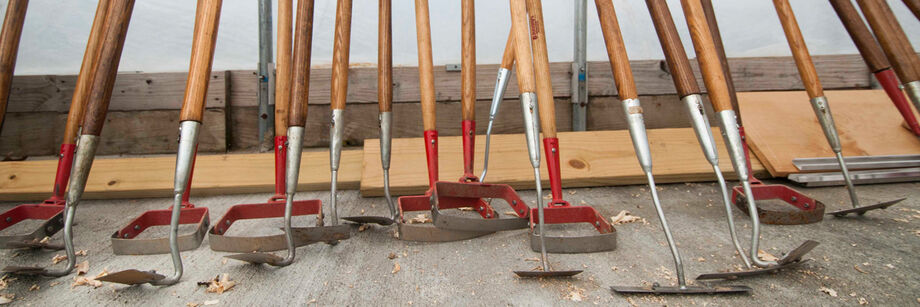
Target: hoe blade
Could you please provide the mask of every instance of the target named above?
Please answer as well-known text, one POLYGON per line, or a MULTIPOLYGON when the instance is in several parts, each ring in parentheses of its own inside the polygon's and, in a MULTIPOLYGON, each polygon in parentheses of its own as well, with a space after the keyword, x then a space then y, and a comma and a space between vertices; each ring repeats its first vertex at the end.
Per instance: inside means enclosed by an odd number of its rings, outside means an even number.
POLYGON ((814 248, 820 243, 812 240, 807 240, 798 247, 788 253, 782 258, 777 262, 781 265, 799 261, 803 256, 809 252, 814 248))
POLYGON ((577 275, 583 272, 582 270, 574 270, 554 271, 550 271, 537 270, 533 271, 513 271, 518 276, 524 278, 557 278, 569 277, 577 275))
POLYGON ((224 256, 227 258, 243 261, 253 264, 265 264, 274 265, 281 262, 284 259, 281 257, 273 254, 263 253, 247 253, 243 254, 237 254, 224 256))
POLYGON ((314 242, 336 242, 350 238, 352 226, 345 224, 339 224, 341 225, 330 226, 308 227, 292 227, 292 232, 295 242, 305 242, 309 241, 314 242))
MULTIPOLYGON (((617 244, 617 233, 615 230, 611 232, 587 236, 567 237, 559 237, 545 236, 545 241, 546 251, 550 253, 589 253, 616 250, 617 244)), ((531 249, 536 252, 540 252, 540 235, 531 232, 530 237, 531 249)))
POLYGON ((394 224, 396 222, 392 219, 387 217, 375 216, 354 216, 350 217, 345 217, 341 219, 354 223, 361 224, 377 224, 385 226, 394 224))
POLYGON ((734 285, 732 286, 718 286, 714 287, 698 286, 672 287, 674 286, 647 286, 643 287, 625 286, 612 286, 611 290, 620 294, 704 294, 734 294, 749 293, 753 290, 747 286, 734 285))
POLYGON ((431 224, 412 224, 398 223, 399 240, 422 242, 447 242, 465 240, 484 236, 494 232, 459 231, 438 229, 431 224))
POLYGON ((16 275, 31 276, 41 276, 48 272, 46 268, 39 267, 17 266, 8 266, 3 268, 2 272, 16 275))
POLYGON ((885 209, 907 199, 905 198, 901 198, 894 200, 880 203, 873 205, 854 208, 835 211, 828 213, 828 215, 832 215, 836 217, 843 217, 849 214, 853 214, 862 215, 869 211, 877 209, 885 209))
POLYGON ((722 279, 731 280, 743 277, 747 277, 765 274, 795 267, 811 260, 807 259, 805 260, 792 262, 768 267, 769 268, 763 268, 745 271, 703 274, 695 278, 698 280, 713 280, 722 279))
POLYGON ((130 269, 108 274, 98 278, 95 280, 129 285, 133 285, 149 283, 164 279, 164 275, 159 274, 154 271, 141 271, 133 269, 130 269))

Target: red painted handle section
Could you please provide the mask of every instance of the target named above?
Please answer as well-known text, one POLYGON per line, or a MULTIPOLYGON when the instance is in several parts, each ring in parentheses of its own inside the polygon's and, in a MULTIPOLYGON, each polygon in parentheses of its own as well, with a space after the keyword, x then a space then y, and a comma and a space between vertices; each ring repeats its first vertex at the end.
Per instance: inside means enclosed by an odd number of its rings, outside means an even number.
POLYGON ((272 197, 272 200, 278 200, 285 199, 286 179, 286 166, 287 144, 287 136, 276 136, 274 139, 274 153, 275 173, 274 171, 275 179, 275 196, 272 197))
POLYGON ((429 184, 429 188, 434 188, 435 182, 438 182, 438 143, 437 145, 438 133, 436 130, 426 130, 424 133, 424 137, 426 153, 426 158, 428 170, 429 184))
POLYGON ((46 204, 54 204, 65 205, 65 195, 66 189, 71 173, 76 145, 72 144, 62 143, 60 150, 60 155, 56 172, 53 189, 53 193, 52 197, 45 201, 46 204))
POLYGON ((569 206, 569 203, 563 200, 561 184, 561 168, 560 163, 558 138, 544 138, 543 142, 551 189, 552 195, 552 200, 548 207, 561 207, 569 206))
POLYGON ((898 80, 893 70, 889 68, 875 73, 874 75, 904 119, 913 133, 916 135, 920 136, 920 126, 912 111, 911 107, 900 88, 899 87, 898 80))
POLYGON ((473 174, 475 151, 475 120, 462 120, 462 134, 463 160, 464 166, 463 177, 460 178, 460 182, 477 182, 479 181, 477 176, 473 174))

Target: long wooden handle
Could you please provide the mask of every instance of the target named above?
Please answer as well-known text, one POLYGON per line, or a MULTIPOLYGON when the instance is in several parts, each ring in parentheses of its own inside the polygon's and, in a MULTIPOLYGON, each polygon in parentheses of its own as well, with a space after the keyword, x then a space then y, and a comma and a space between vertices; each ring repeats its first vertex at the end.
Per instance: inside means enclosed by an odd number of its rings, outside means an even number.
POLYGON ((742 121, 740 114, 740 110, 729 63, 728 62, 721 36, 713 5, 711 0, 702 0, 701 2, 703 11, 711 34, 712 40, 722 68, 724 78, 727 85, 732 109, 735 111, 738 124, 741 125, 742 121))
POLYGON ((462 0, 462 51, 461 88, 462 92, 461 101, 461 112, 462 120, 467 121, 475 120, 476 80, 475 12, 474 0, 462 0))
POLYGON ((920 57, 918 57, 910 43, 905 33, 897 21, 889 6, 884 1, 870 0, 856 0, 870 25, 875 35, 882 47, 899 78, 902 83, 907 83, 920 80, 920 57))
POLYGON ((890 68, 891 66, 884 53, 860 15, 850 0, 830 0, 831 4, 857 48, 862 57, 873 73, 890 68))
POLYGON ((415 0, 416 26, 418 48, 418 61, 420 97, 423 121, 423 126, 425 131, 436 131, 436 105, 434 87, 433 67, 429 13, 428 0, 415 0))
POLYGON ((350 49, 350 40, 352 9, 352 0, 338 0, 337 4, 336 13, 335 31, 333 55, 330 103, 331 109, 336 110, 341 110, 345 109, 347 97, 349 57, 350 49))
POLYGON ((114 84, 127 31, 134 5, 135 0, 112 0, 108 7, 103 29, 102 45, 92 73, 93 77, 82 122, 83 127, 81 131, 82 135, 100 135, 104 123, 114 84))
POLYGON ((290 108, 291 94, 292 44, 293 0, 278 0, 277 43, 276 68, 275 71, 275 120, 274 124, 275 136, 286 136, 288 123, 288 115, 290 108))
POLYGON ((28 0, 10 0, 8 4, 0 35, 0 128, 2 126, 11 90, 11 83, 15 67, 19 44, 24 23, 28 4, 28 0))
POLYGON ((806 90, 810 98, 814 98, 823 96, 823 90, 814 65, 803 37, 791 7, 788 0, 774 0, 773 2, 781 23, 798 69, 800 75, 806 90))
POLYGON ((390 112, 392 108, 393 91, 392 82, 392 21, 391 0, 379 0, 378 37, 378 98, 379 112, 390 112))
POLYGON ((680 97, 701 93, 700 89, 696 79, 692 71, 689 60, 678 33, 667 4, 665 0, 646 0, 647 5, 649 10, 671 74, 674 83, 680 97))
POLYGON ((515 67, 518 83, 519 93, 534 93, 536 87, 534 79, 533 60, 530 41, 530 29, 525 0, 509 0, 512 24, 511 35, 513 42, 513 56, 517 65, 515 67))
POLYGON ((917 18, 920 19, 920 0, 903 0, 904 3, 917 18))
POLYGON ((617 88, 619 98, 622 100, 638 98, 636 87, 623 40, 621 34, 612 0, 595 0, 596 7, 604 38, 609 60, 617 88))
POLYGON ((199 0, 196 12, 196 21, 192 47, 190 66, 183 104, 180 116, 181 121, 191 120, 201 122, 204 110, 216 43, 222 0, 199 0))
POLYGON ((291 90, 290 94, 291 98, 290 110, 288 120, 290 126, 304 127, 306 121, 308 106, 310 74, 314 4, 314 0, 298 0, 297 5, 294 43, 291 84, 291 90))
POLYGON ((104 31, 103 27, 105 23, 110 0, 99 0, 97 6, 95 16, 91 28, 80 70, 78 75, 73 94, 65 128, 64 138, 61 144, 74 144, 79 133, 90 92, 94 77, 94 68, 98 60, 99 54, 102 46, 104 31))
POLYGON ((699 64, 702 72, 705 85, 708 91, 708 95, 715 111, 719 112, 727 110, 732 110, 731 100, 722 64, 718 56, 714 42, 712 32, 706 19, 700 0, 681 0, 682 6, 699 64))
POLYGON ((503 52, 502 60, 500 66, 502 68, 510 70, 513 67, 515 59, 514 58, 514 42, 513 31, 509 31, 509 33, 505 48, 503 52))
POLYGON ((530 17, 531 39, 534 71, 539 112, 542 133, 544 138, 556 138, 556 129, 555 106, 551 80, 547 47, 542 9, 542 0, 527 0, 527 9, 530 17))

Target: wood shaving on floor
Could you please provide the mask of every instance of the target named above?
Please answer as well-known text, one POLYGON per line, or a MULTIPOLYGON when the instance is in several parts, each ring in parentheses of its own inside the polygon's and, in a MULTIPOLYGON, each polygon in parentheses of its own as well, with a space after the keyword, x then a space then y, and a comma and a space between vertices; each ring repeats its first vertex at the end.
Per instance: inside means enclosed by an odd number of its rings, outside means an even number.
POLYGON ((206 293, 214 293, 221 294, 233 288, 237 283, 229 278, 229 274, 224 273, 214 277, 212 280, 204 282, 198 282, 198 285, 207 285, 206 293))
POLYGON ((399 272, 401 269, 401 267, 398 262, 394 262, 394 266, 391 272, 391 274, 395 274, 399 272))
POLYGON ((417 214, 416 216, 410 219, 409 219, 408 223, 411 224, 417 224, 432 223, 433 221, 432 219, 425 214, 417 214))
POLYGON ((637 222, 641 222, 644 224, 649 224, 645 219, 638 216, 632 215, 629 211, 625 210, 621 210, 617 215, 611 218, 611 224, 616 225, 637 222))
POLYGON ((818 289, 818 290, 832 297, 838 297, 838 294, 836 290, 830 288, 824 287, 822 287, 818 289))
POLYGON ((89 266, 89 265, 88 261, 83 261, 75 266, 75 268, 77 275, 84 275, 88 272, 89 266))
POLYGON ((0 305, 12 303, 14 299, 15 301, 15 294, 0 294, 0 305))
POLYGON ((765 261, 775 261, 779 260, 779 258, 763 250, 758 250, 757 255, 759 258, 765 261))
POLYGON ((90 286, 94 288, 100 288, 103 284, 101 281, 95 280, 101 277, 108 275, 108 271, 104 269, 102 272, 93 277, 75 276, 71 285, 71 289, 80 286, 90 286))

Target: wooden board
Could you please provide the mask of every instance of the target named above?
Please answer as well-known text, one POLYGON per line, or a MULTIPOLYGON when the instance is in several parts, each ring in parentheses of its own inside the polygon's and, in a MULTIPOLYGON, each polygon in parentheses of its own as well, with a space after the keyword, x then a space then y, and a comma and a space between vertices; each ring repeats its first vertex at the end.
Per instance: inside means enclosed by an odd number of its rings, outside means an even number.
MULTIPOLYGON (((582 187, 639 184, 646 184, 646 178, 638 164, 628 132, 624 130, 615 131, 559 132, 563 187, 582 187)), ((692 129, 686 128, 671 129, 652 129, 648 131, 653 157, 655 179, 658 183, 677 182, 710 181, 715 179, 712 168, 704 158, 692 129)), ((534 188, 533 172, 528 159, 523 134, 509 135, 494 135, 491 144, 490 169, 487 178, 488 182, 509 184, 517 189, 534 188)), ((391 169, 391 190, 395 195, 421 194, 428 188, 426 164, 422 138, 393 139, 391 169)), ((364 168, 361 181, 361 192, 363 196, 382 196, 382 175, 378 140, 367 140, 364 147, 364 168)), ((440 179, 453 181, 459 179, 462 171, 461 137, 441 137, 439 149, 440 179)), ((736 178, 721 138, 717 138, 720 155, 720 166, 727 179, 736 178)), ((477 177, 481 171, 484 136, 477 136, 475 169, 477 177)), ((765 174, 763 167, 757 160, 753 159, 754 172, 759 175, 765 174)), ((548 190, 548 176, 543 159, 541 175, 545 186, 548 190)), ((714 135, 719 135, 717 128, 714 135)))
MULTIPOLYGON (((790 92, 761 92, 739 93, 739 103, 749 145, 773 177, 784 177, 790 174, 799 172, 792 163, 793 158, 834 157, 809 102, 807 94, 803 91, 790 92)), ((843 148, 843 156, 891 155, 898 154, 920 154, 920 140, 907 130, 900 127, 903 120, 883 90, 849 90, 847 91, 825 91, 836 125, 843 148)))
MULTIPOLYGON (((158 197, 169 197, 173 189, 175 155, 169 156, 142 158, 98 158, 94 163, 84 194, 84 199, 158 197)), ((274 167, 273 154, 207 155, 202 155, 197 158, 194 174, 192 196, 256 193, 271 193, 274 188, 274 167)), ((39 201, 50 196, 57 160, 0 162, 0 201, 39 201)), ((298 191, 317 190, 328 190, 330 178, 328 151, 310 151, 303 154, 298 191)), ((345 150, 342 154, 338 183, 342 189, 356 189, 360 179, 362 152, 353 150, 345 150)))

